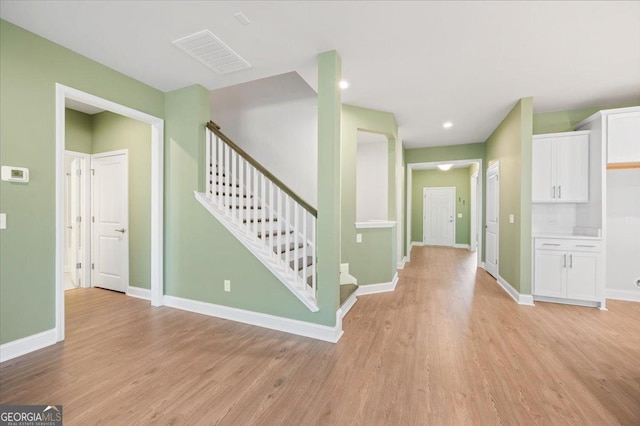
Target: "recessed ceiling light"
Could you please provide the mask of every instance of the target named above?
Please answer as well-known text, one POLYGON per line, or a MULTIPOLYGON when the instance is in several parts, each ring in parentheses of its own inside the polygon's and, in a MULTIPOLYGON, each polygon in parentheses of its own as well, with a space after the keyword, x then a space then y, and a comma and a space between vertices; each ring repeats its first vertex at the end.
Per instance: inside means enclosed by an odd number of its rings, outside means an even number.
POLYGON ((440 170, 445 171, 447 171, 451 169, 453 165, 454 164, 441 164, 437 166, 440 170))
POLYGON ((347 89, 349 86, 349 82, 345 81, 346 80, 341 80, 339 83, 340 90, 341 89, 347 89))
POLYGON ((453 125, 453 123, 449 121, 445 122, 443 124, 444 129, 445 128, 451 128, 453 125))

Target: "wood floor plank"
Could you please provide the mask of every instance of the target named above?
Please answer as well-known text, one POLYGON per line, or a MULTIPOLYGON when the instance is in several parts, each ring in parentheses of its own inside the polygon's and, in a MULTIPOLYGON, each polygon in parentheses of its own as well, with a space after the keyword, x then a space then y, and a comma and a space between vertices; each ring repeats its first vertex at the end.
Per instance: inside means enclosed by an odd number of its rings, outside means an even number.
POLYGON ((361 296, 343 322, 345 334, 337 345, 164 307, 154 309, 145 301, 100 289, 79 289, 66 292, 67 341, 0 365, 0 404, 64 404, 65 424, 282 425, 436 425, 496 424, 553 425, 557 424, 640 425, 640 303, 608 301, 608 311, 547 303, 529 307, 516 305, 490 275, 475 266, 475 254, 459 248, 415 247, 394 292, 361 296))

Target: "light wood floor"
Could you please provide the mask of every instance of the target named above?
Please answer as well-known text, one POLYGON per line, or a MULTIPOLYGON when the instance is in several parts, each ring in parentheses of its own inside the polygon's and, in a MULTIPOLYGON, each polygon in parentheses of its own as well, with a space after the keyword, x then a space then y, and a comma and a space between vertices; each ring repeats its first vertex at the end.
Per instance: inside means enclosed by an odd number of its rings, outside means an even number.
POLYGON ((412 262, 405 266, 395 293, 362 296, 344 321, 345 335, 336 345, 166 308, 151 308, 147 302, 99 289, 67 291, 67 341, 0 365, 0 402, 7 403, 64 404, 65 425, 118 424, 332 425, 438 425, 442 424, 565 425, 640 425, 640 304, 610 301, 608 313, 589 308, 539 303, 534 307, 517 306, 485 272, 475 269, 474 256, 463 249, 414 248, 412 262))

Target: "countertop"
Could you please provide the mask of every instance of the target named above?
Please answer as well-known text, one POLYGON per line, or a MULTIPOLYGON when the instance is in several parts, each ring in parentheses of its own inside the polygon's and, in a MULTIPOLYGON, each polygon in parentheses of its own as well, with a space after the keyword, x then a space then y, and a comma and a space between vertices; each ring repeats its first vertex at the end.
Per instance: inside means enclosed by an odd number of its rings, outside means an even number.
POLYGON ((531 238, 543 238, 566 239, 572 239, 589 240, 593 240, 598 241, 602 240, 602 237, 589 236, 572 234, 564 234, 542 233, 533 233, 531 238))

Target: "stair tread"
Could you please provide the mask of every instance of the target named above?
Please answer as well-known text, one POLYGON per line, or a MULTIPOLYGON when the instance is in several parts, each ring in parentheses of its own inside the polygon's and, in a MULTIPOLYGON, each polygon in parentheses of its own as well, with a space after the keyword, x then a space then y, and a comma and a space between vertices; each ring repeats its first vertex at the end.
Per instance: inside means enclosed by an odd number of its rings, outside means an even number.
MULTIPOLYGON (((286 242, 285 244, 281 244, 280 249, 280 254, 284 254, 287 250, 286 249, 286 242)), ((288 251, 293 251, 295 247, 295 243, 291 242, 290 244, 289 242, 289 247, 288 251)), ((278 253, 278 246, 274 246, 273 249, 274 253, 278 253)), ((299 242, 301 243, 298 243, 298 247, 299 249, 303 248, 303 243, 299 242)))
MULTIPOLYGON (((298 260, 298 271, 303 270, 303 259, 301 256, 298 260)), ((311 256, 307 256, 307 265, 305 266, 309 267, 312 266, 313 262, 313 257, 311 256)), ((290 268, 294 269, 295 267, 295 259, 290 261, 290 268)))
MULTIPOLYGON (((285 230, 274 230, 276 231, 272 234, 277 236, 279 232, 280 235, 284 235, 288 232, 285 230)), ((257 236, 260 240, 262 237, 262 232, 258 232, 257 235, 257 236)), ((273 235, 269 232, 271 231, 266 231, 265 233, 268 238, 270 236, 273 235)), ((288 233, 292 234, 294 230, 290 230, 288 233)))
POLYGON ((345 285, 340 285, 340 306, 342 306, 347 299, 359 288, 356 284, 343 284, 345 285))
MULTIPOLYGON (((247 219, 246 217, 244 220, 243 218, 243 223, 247 223, 248 222, 253 223, 255 222, 260 223, 262 222, 262 218, 258 218, 255 220, 251 218, 247 219)), ((270 219, 272 218, 265 218, 265 222, 270 222, 272 221, 275 222, 279 220, 276 218, 270 219)))

